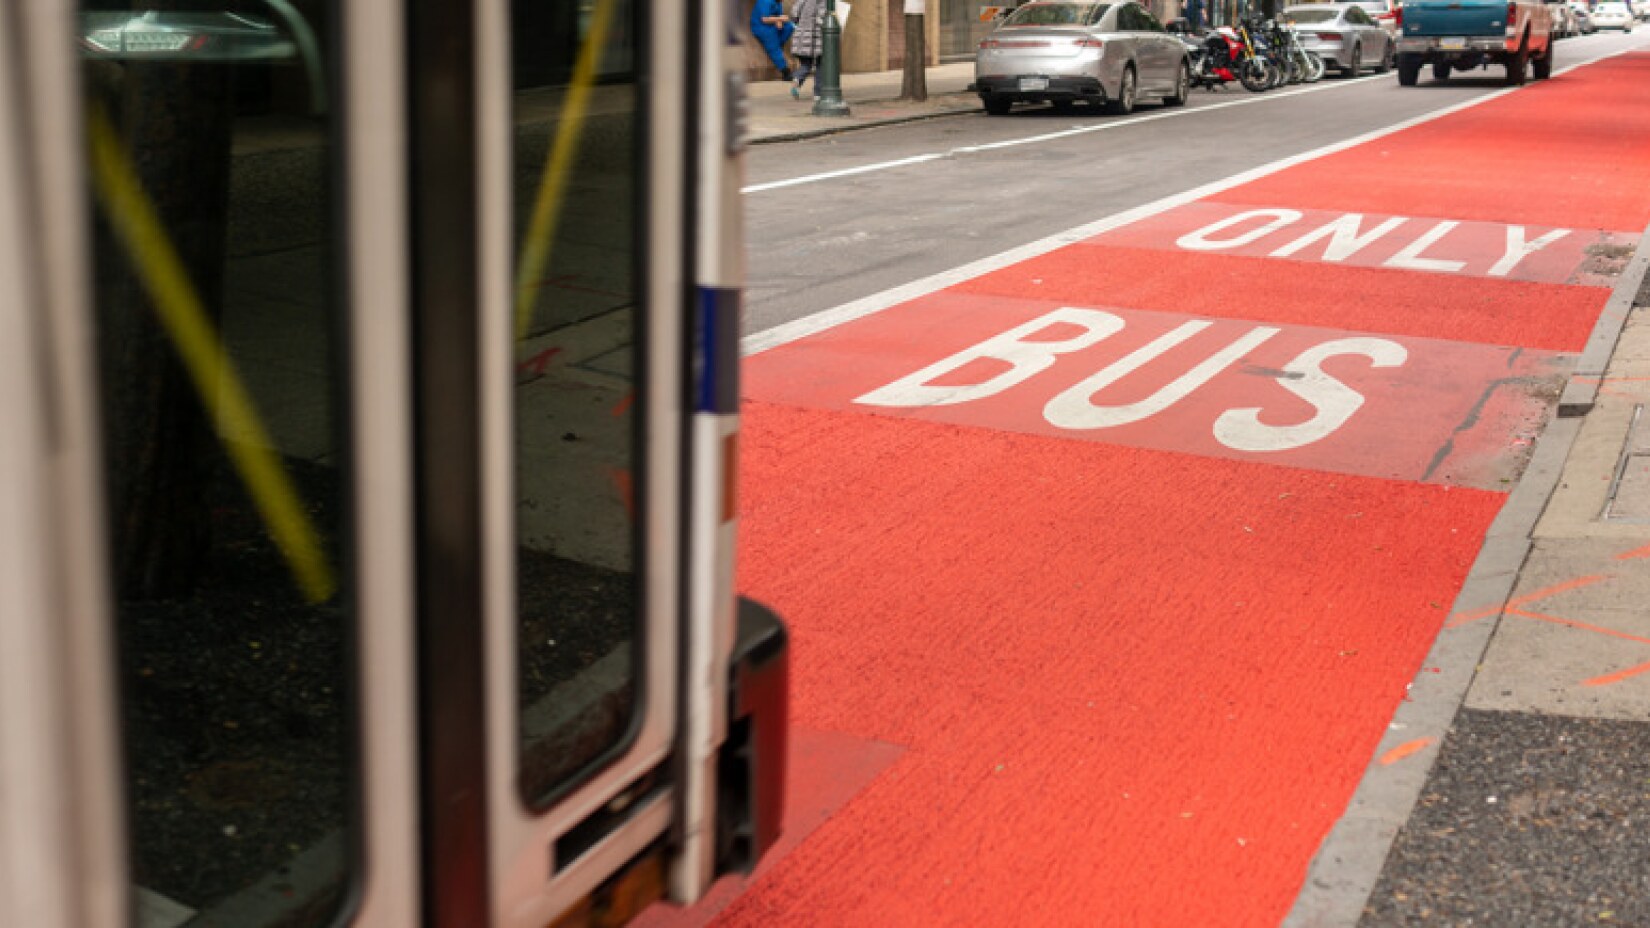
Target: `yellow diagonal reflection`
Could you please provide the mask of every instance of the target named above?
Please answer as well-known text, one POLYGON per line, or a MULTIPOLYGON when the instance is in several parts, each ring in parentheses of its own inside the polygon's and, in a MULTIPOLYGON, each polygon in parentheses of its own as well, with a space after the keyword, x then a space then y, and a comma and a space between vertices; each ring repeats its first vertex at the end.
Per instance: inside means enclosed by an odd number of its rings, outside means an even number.
POLYGON ((516 341, 523 341, 527 337, 539 284, 548 268, 552 245, 568 178, 577 149, 602 50, 616 0, 599 0, 591 16, 589 28, 576 60, 571 84, 538 191, 517 269, 516 292, 516 341))
POLYGON ((268 435, 216 332, 105 111, 93 108, 87 124, 95 188, 106 215, 140 277, 162 323, 216 427, 217 434, 304 595, 315 603, 331 597, 337 583, 323 553, 319 534, 308 517, 289 475, 280 465, 268 435))

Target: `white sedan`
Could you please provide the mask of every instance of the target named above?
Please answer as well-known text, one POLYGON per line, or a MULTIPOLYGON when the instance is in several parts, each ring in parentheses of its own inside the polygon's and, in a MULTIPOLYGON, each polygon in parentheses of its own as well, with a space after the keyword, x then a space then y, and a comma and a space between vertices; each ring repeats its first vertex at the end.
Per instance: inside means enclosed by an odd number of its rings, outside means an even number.
POLYGON ((1385 72, 1395 59, 1395 43, 1391 34, 1366 12, 1358 3, 1316 3, 1308 5, 1286 7, 1282 14, 1282 18, 1295 24, 1303 48, 1319 55, 1326 65, 1349 77, 1356 76, 1361 68, 1373 66, 1377 73, 1385 72))
POLYGON ((1636 17, 1625 2, 1606 2, 1597 4, 1592 11, 1592 22, 1597 29, 1619 29, 1630 34, 1636 17))
POLYGON ((1035 0, 1016 9, 978 47, 973 91, 979 95, 988 114, 1005 115, 1015 103, 1048 102, 1063 110, 1078 102, 1104 106, 1109 112, 1126 115, 1140 98, 1156 98, 1169 107, 1185 104, 1191 86, 1187 47, 1138 2, 1097 2, 1093 0, 1035 0))

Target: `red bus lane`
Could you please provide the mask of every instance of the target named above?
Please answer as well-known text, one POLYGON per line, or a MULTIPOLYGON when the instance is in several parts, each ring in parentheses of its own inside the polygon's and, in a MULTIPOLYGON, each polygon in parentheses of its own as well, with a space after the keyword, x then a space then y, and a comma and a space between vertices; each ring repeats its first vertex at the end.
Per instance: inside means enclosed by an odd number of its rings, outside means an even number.
MULTIPOLYGON (((1629 249, 1650 216, 1650 98, 1650 55, 1627 55, 1187 205, 766 351, 748 360, 740 587, 786 614, 795 635, 793 718, 802 731, 830 733, 863 789, 792 796, 808 831, 719 916, 731 925, 1274 924, 1287 912, 1317 846, 1341 812, 1435 636, 1629 249), (1537 195, 1555 166, 1607 160, 1611 186, 1537 195), (852 745, 882 752, 873 777, 852 745), (1363 185, 1324 183, 1329 176, 1380 179, 1363 185)), ((812 754, 813 779, 836 762, 812 754)))

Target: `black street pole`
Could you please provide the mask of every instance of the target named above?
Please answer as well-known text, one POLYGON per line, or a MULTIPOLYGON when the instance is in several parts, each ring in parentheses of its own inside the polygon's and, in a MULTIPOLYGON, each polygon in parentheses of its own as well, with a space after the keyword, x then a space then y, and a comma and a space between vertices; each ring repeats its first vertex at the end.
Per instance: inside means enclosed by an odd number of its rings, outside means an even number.
POLYGON ((848 116, 851 110, 842 97, 840 82, 840 44, 841 28, 835 14, 835 0, 828 0, 822 31, 822 42, 819 74, 816 79, 819 96, 812 107, 812 116, 848 116))

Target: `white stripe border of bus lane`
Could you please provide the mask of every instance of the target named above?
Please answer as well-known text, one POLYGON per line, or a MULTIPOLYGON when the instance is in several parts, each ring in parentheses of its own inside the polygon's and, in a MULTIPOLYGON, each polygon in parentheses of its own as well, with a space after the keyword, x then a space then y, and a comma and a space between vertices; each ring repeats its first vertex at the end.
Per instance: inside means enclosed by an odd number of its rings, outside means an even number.
MULTIPOLYGON (((1509 87, 1397 122, 1382 128, 1269 163, 1111 215, 1111 216, 912 282, 744 337, 742 341, 743 355, 750 356, 863 317, 1053 251, 1057 249, 1151 217, 1287 169, 1496 100, 1532 85, 1509 87)), ((935 153, 813 177, 819 178, 844 176, 948 157, 935 153)), ((971 151, 1067 136, 1075 133, 1139 124, 1144 118, 1026 139, 953 151, 971 151)), ((1638 44, 1554 70, 1554 77, 1642 49, 1638 44)), ((1204 107, 1147 118, 1162 118, 1207 111, 1216 107, 1204 107)), ((1247 105, 1249 99, 1216 105, 1247 105)), ((1311 92, 1324 88, 1313 87, 1297 93, 1311 92)))

